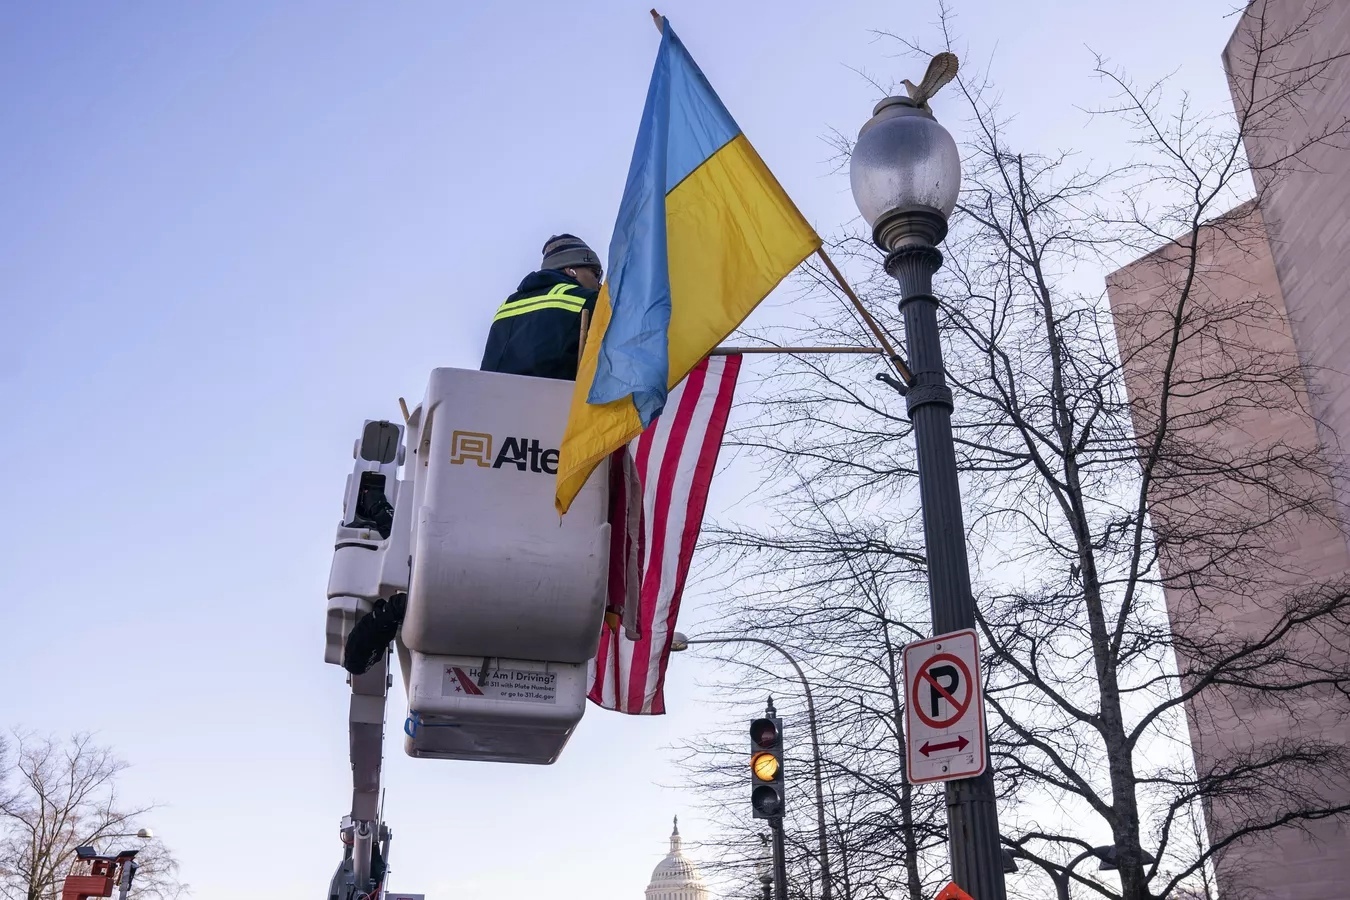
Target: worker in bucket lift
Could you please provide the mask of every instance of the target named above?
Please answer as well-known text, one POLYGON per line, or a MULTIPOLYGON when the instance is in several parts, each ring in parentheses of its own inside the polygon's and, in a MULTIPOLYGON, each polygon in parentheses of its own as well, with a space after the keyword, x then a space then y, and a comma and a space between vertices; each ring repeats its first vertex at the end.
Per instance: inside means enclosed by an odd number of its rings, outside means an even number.
MULTIPOLYGON (((540 269, 526 276, 515 291, 498 307, 489 333, 479 370, 566 380, 575 380, 579 359, 582 314, 593 312, 604 273, 598 255, 582 240, 567 233, 552 236, 544 245, 540 269)), ((377 600, 372 610, 356 622, 344 646, 343 667, 353 674, 363 674, 382 660, 390 642, 394 639, 406 613, 407 595, 399 592, 388 600, 377 600)), ((351 526, 375 528, 386 540, 392 525, 393 507, 380 489, 360 490, 351 526)))
POLYGON ((540 270, 526 275, 517 289, 497 310, 488 336, 480 370, 567 380, 576 379, 582 312, 592 313, 604 273, 599 258, 587 244, 569 233, 550 237, 544 246, 540 270))

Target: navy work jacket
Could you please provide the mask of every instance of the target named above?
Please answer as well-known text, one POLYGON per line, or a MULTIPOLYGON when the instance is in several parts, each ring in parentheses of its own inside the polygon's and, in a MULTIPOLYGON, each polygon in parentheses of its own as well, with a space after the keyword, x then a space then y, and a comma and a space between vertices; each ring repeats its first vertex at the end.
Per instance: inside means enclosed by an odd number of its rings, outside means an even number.
POLYGON ((578 364, 581 313, 584 309, 593 313, 598 292, 581 287, 577 282, 560 271, 542 270, 526 276, 517 290, 497 310, 488 336, 480 370, 567 380, 575 380, 578 364))

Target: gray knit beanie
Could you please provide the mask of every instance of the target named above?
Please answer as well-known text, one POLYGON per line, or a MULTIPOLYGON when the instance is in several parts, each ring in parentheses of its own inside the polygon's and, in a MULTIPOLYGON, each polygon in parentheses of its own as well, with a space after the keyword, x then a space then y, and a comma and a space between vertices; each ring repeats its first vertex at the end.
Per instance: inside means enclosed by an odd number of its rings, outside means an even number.
POLYGON ((600 259, 586 243, 573 235, 564 233, 550 237, 543 247, 543 259, 540 268, 551 270, 561 270, 574 267, 591 267, 602 269, 600 259))

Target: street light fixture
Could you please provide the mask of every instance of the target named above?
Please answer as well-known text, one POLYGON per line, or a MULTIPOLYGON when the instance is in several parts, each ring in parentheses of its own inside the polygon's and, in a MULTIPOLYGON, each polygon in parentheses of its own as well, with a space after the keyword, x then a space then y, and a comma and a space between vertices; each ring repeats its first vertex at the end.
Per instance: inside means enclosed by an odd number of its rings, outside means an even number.
POLYGON ((101 836, 104 838, 130 837, 136 837, 142 839, 152 839, 154 835, 153 831, 148 828, 140 828, 137 832, 131 833, 118 833, 101 836))
MULTIPOLYGON (((115 838, 133 837, 145 840, 153 839, 154 835, 152 830, 148 828, 140 828, 136 832, 116 833, 101 835, 96 839, 101 840, 107 840, 115 838)), ((137 852, 135 851, 126 851, 129 852, 137 852)))
MULTIPOLYGON (((947 220, 958 199, 961 175, 960 154, 950 134, 933 117, 927 105, 903 96, 882 100, 859 133, 850 164, 850 181, 857 207, 873 230, 874 243, 886 253, 885 270, 898 281, 912 381, 904 387, 908 413, 914 429, 934 635, 975 627, 975 619, 951 421, 954 397, 946 382, 931 279, 944 260, 936 246, 947 235, 947 220)), ((992 773, 988 768, 980 777, 946 782, 950 852, 955 883, 980 900, 1003 900, 1006 896, 992 773)))
MULTIPOLYGON (((855 201, 865 220, 876 230, 883 222, 898 226, 897 213, 916 211, 927 217, 936 215, 941 222, 941 233, 927 242, 934 245, 945 236, 947 218, 954 209, 959 195, 961 172, 959 151, 951 134, 933 118, 932 114, 906 97, 889 97, 876 105, 873 116, 861 129, 850 162, 850 182, 855 201)), ((896 249, 880 230, 873 236, 884 251, 896 249)))
MULTIPOLYGON (((1092 853, 1101 861, 1097 871, 1119 871, 1117 846, 1094 848, 1092 853)), ((1146 866, 1155 863, 1157 859, 1148 851, 1141 848, 1141 863, 1146 866)))
POLYGON ((819 861, 821 870, 821 900, 832 900, 832 887, 825 817, 825 806, 823 788, 822 763, 814 702, 810 684, 796 659, 785 649, 777 643, 763 639, 747 637, 730 637, 690 638, 678 631, 672 635, 671 650, 675 652, 686 651, 691 644, 751 643, 767 647, 777 652, 790 664, 803 688, 806 702, 812 749, 819 861))

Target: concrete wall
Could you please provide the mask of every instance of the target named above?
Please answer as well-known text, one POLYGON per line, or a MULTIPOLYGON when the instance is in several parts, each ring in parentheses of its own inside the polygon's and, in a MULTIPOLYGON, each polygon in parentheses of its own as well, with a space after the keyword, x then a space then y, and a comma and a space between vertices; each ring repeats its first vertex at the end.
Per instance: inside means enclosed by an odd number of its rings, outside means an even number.
MULTIPOLYGON (((1145 445, 1165 420, 1171 444, 1149 494, 1171 627, 1178 637, 1178 667, 1188 671, 1187 641, 1202 645, 1227 636, 1238 641, 1264 632, 1279 618, 1286 596, 1350 573, 1350 549, 1335 517, 1331 482, 1317 471, 1323 447, 1299 364, 1299 350, 1260 211, 1249 203, 1199 232, 1194 281, 1182 313, 1186 338, 1175 346, 1170 337, 1190 259, 1189 240, 1171 244, 1111 275, 1107 283, 1137 434, 1145 445), (1266 466, 1280 493, 1309 506, 1280 512, 1267 483, 1245 483, 1212 465, 1225 459, 1240 467, 1283 458, 1307 465, 1266 466), (1165 416, 1160 398, 1163 370, 1170 364, 1179 390, 1168 398, 1165 416), (1268 385, 1243 373, 1282 373, 1268 385)), ((1217 873, 1224 898, 1257 897, 1267 900, 1322 900, 1350 896, 1350 834, 1339 824, 1318 823, 1309 834, 1289 827, 1245 842, 1221 858, 1217 873)), ((1187 718, 1198 769, 1227 768, 1233 756, 1292 736, 1350 743, 1350 723, 1335 714, 1347 711, 1341 698, 1307 693, 1286 704, 1268 703, 1250 692, 1208 689, 1187 706, 1187 718)), ((1211 837, 1221 838, 1272 807, 1254 809, 1256 793, 1237 792, 1208 804, 1207 815, 1211 837)), ((1344 664, 1350 634, 1303 634, 1295 653, 1344 664)), ((1305 785, 1324 796, 1350 798, 1350 785, 1334 780, 1305 785)))
MULTIPOLYGON (((1289 313, 1293 339, 1306 365, 1314 411, 1322 424, 1321 437, 1328 447, 1350 449, 1350 148, 1350 135, 1343 134, 1350 111, 1350 57, 1323 65, 1333 56, 1350 53, 1350 3, 1345 0, 1256 0, 1245 12, 1222 55, 1238 116, 1251 109, 1244 138, 1270 240, 1274 264, 1289 313), (1314 76, 1317 82, 1297 89, 1296 102, 1280 102, 1302 79, 1314 76), (1277 162, 1295 151, 1300 158, 1297 164, 1281 165, 1277 162)), ((1350 476, 1338 478, 1338 495, 1342 505, 1350 510, 1350 476)))

